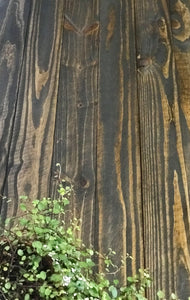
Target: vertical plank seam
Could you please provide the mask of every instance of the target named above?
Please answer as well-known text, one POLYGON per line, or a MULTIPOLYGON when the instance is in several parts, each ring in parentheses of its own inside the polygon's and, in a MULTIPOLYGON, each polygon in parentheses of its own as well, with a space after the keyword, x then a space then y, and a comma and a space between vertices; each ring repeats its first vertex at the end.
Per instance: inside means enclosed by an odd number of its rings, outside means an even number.
POLYGON ((97 84, 97 107, 95 111, 96 115, 95 118, 96 122, 95 131, 95 170, 96 174, 95 175, 95 182, 94 201, 95 201, 94 206, 94 211, 95 209, 94 216, 94 235, 93 240, 95 249, 99 251, 99 210, 98 197, 98 193, 97 188, 98 188, 97 184, 98 180, 98 139, 99 119, 100 99, 100 44, 101 28, 100 5, 100 1, 102 0, 97 0, 98 2, 98 20, 99 24, 98 41, 98 55, 97 84), (97 236, 96 238, 96 234, 97 232, 97 236))

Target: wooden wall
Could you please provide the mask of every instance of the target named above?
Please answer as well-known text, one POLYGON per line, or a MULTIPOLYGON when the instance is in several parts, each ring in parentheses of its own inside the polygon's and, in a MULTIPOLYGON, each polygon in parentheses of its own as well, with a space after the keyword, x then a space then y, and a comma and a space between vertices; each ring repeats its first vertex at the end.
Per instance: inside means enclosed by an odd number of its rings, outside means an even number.
MULTIPOLYGON (((46 196, 55 196, 57 184, 54 179, 57 163, 61 163, 61 177, 74 185, 74 192, 71 208, 74 215, 82 220, 81 227, 81 237, 87 245, 93 244, 100 252, 105 253, 109 247, 117 252, 116 263, 129 252, 134 258, 132 262, 128 262, 118 275, 125 284, 127 275, 134 273, 140 267, 148 267, 154 279, 153 287, 149 293, 149 299, 156 299, 156 290, 165 289, 167 294, 173 291, 177 292, 180 299, 187 300, 190 295, 190 100, 190 0, 43 0, 0 0, 0 170, 1 216, 2 220, 17 213, 19 195, 27 195, 31 198, 46 196), (13 199, 9 204, 6 199, 13 199)), ((98 268, 103 269, 101 260, 98 268)))

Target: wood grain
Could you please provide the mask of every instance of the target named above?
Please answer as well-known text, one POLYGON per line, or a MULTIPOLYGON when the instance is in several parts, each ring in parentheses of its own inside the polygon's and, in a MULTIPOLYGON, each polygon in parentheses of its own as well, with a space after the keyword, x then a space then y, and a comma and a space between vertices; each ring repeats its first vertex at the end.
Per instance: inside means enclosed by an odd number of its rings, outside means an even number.
POLYGON ((171 24, 173 43, 174 47, 173 48, 177 74, 176 78, 178 85, 179 110, 180 116, 181 132, 178 131, 178 146, 180 141, 182 141, 182 148, 178 148, 179 156, 182 152, 184 161, 183 174, 183 182, 186 182, 185 194, 183 197, 180 191, 181 183, 175 173, 174 187, 178 190, 174 207, 175 223, 174 232, 175 240, 174 238, 175 246, 175 261, 179 261, 176 265, 176 283, 180 299, 181 298, 187 299, 190 294, 190 215, 190 203, 189 199, 190 193, 190 141, 190 83, 190 44, 189 40, 190 36, 190 1, 179 1, 170 1, 170 12, 171 24), (183 285, 181 282, 181 278, 183 278, 183 285))
POLYGON ((12 134, 11 145, 9 155, 7 175, 3 194, 12 199, 12 203, 8 209, 8 215, 16 214, 18 205, 18 196, 23 195, 27 195, 32 198, 45 196, 48 194, 50 170, 53 147, 54 126, 55 120, 60 60, 63 23, 63 1, 38 1, 32 1, 30 14, 29 25, 27 33, 27 42, 24 55, 19 84, 16 109, 12 134))
MULTIPOLYGON (((80 237, 87 246, 92 245, 102 253, 107 253, 109 248, 116 251, 115 263, 119 266, 121 258, 125 258, 128 253, 133 256, 133 261, 127 261, 116 275, 124 285, 127 276, 135 273, 140 266, 149 268, 154 280, 153 286, 148 295, 148 299, 156 300, 156 290, 163 289, 168 297, 171 292, 176 292, 181 300, 187 300, 190 295, 190 203, 189 199, 190 183, 190 11, 190 0, 108 0, 32 0, 1 0, 0 5, 0 186, 1 202, 0 207, 2 219, 18 213, 18 195, 28 195, 30 199, 45 196, 57 196, 58 181, 54 180, 57 170, 59 177, 74 186, 70 208, 73 216, 81 220, 81 228, 80 237), (7 198, 11 198, 13 202, 7 203, 7 198), (60 167, 56 167, 56 163, 60 163, 60 167)), ((98 262, 100 272, 105 270, 101 257, 98 262)))
MULTIPOLYGON (((56 124, 54 144, 54 154, 52 168, 54 171, 56 163, 60 163, 62 171, 62 178, 72 183, 74 190, 74 195, 71 204, 73 216, 81 220, 81 229, 80 236, 87 245, 94 245, 94 229, 95 207, 95 191, 96 169, 96 120, 98 96, 98 60, 99 46, 98 42, 99 34, 98 5, 98 0, 87 1, 73 0, 66 0, 64 3, 64 29, 59 88, 59 96, 56 120, 56 124)), ((52 186, 52 192, 54 192, 56 188, 52 186)))
MULTIPOLYGON (((28 25, 28 19, 30 7, 30 2, 8 0, 6 1, 1 1, 0 6, 0 193, 2 198, 4 195, 4 186, 8 171, 7 167, 8 163, 10 149, 10 145, 12 137, 13 126, 17 101, 18 88, 19 84, 25 45, 25 37, 28 25)), ((1 217, 4 217, 3 199, 1 199, 0 210, 1 208, 1 217)))
MULTIPOLYGON (((115 264, 120 265, 121 256, 125 260, 127 253, 134 257, 134 262, 128 261, 117 275, 121 280, 125 284, 127 274, 135 273, 140 266, 144 266, 142 219, 140 153, 138 111, 136 70, 135 39, 135 26, 134 5, 133 1, 101 1, 100 8, 100 22, 101 26, 100 47, 100 100, 98 108, 97 162, 97 183, 98 217, 99 235, 98 239, 99 251, 105 253, 110 248, 116 251, 115 264)), ((100 263, 100 270, 103 270, 102 260, 100 263)))
POLYGON ((161 289, 166 291, 167 296, 173 291, 177 292, 181 299, 186 299, 189 292, 189 232, 189 199, 187 169, 184 147, 189 140, 188 135, 184 140, 182 137, 183 117, 180 110, 178 88, 178 78, 176 74, 175 58, 174 58, 170 20, 168 6, 166 1, 156 2, 158 1, 136 1, 136 23, 137 51, 139 68, 138 73, 138 93, 140 112, 140 120, 142 171, 142 183, 144 223, 145 266, 149 267, 155 281, 152 291, 149 294, 150 299, 156 299, 156 290, 161 289))

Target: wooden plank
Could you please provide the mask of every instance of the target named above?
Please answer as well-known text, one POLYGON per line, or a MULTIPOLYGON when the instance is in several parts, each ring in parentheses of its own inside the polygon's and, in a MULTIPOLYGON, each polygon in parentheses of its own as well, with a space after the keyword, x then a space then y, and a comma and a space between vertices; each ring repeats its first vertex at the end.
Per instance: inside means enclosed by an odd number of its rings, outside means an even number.
MULTIPOLYGON (((125 258, 128 253, 133 256, 134 260, 123 267, 117 275, 124 284, 126 281, 126 274, 135 273, 140 266, 144 267, 143 246, 141 192, 141 182, 139 130, 136 71, 134 1, 126 1, 107 0, 101 1, 100 8, 100 21, 101 25, 100 48, 100 99, 98 109, 97 159, 97 185, 98 207, 98 225, 99 231, 98 244, 100 252, 105 253, 109 247, 115 251, 117 255, 113 261, 119 266, 121 257, 125 258)), ((100 271, 104 268, 100 260, 100 271)))
POLYGON ((160 1, 137 0, 135 5, 136 9, 136 26, 138 70, 138 83, 140 115, 141 150, 142 166, 142 181, 144 224, 145 266, 149 267, 154 279, 154 284, 153 288, 149 294, 149 299, 155 299, 157 289, 165 289, 167 297, 173 290, 180 295, 180 299, 187 299, 186 295, 189 294, 190 279, 189 272, 189 223, 190 217, 188 184, 187 181, 187 167, 184 153, 185 141, 182 140, 182 128, 181 128, 183 117, 179 106, 178 97, 178 88, 176 74, 175 61, 173 53, 170 21, 167 1, 164 0, 160 1))
MULTIPOLYGON (((10 150, 9 154, 8 169, 4 194, 12 199, 11 205, 8 209, 8 215, 16 215, 18 204, 18 196, 27 194, 31 199, 38 197, 47 196, 49 188, 49 179, 53 148, 54 125, 55 121, 57 97, 61 48, 63 24, 63 1, 40 0, 32 1, 29 26, 27 34, 27 41, 19 86, 18 97, 10 150)), ((4 214, 7 208, 4 202, 4 214)))
MULTIPOLYGON (((98 0, 82 0, 64 0, 64 26, 63 43, 61 63, 59 91, 54 144, 54 154, 52 168, 54 171, 56 163, 60 163, 61 167, 62 178, 73 183, 74 193, 70 208, 72 209, 74 217, 81 219, 81 228, 80 237, 86 245, 94 244, 94 228, 95 206, 95 191, 96 169, 96 117, 98 97, 98 40, 99 34, 98 11, 98 0)), ((56 185, 52 187, 52 194, 55 195, 56 189, 56 185)))
MULTIPOLYGON (((10 144, 12 136, 13 124, 17 99, 18 88, 20 77, 23 56, 25 44, 25 36, 27 28, 29 11, 30 9, 30 1, 17 0, 19 1, 11 0, 1 1, 0 6, 0 193, 3 197, 3 192, 5 181, 7 174, 7 168, 10 144)), ((1 202, 0 208, 2 211, 2 215, 4 215, 3 208, 1 202)))
POLYGON ((177 182, 177 173, 175 177, 174 186, 177 190, 177 194, 175 204, 175 228, 174 226, 175 234, 174 242, 175 250, 175 261, 178 261, 175 271, 176 277, 176 283, 180 300, 181 299, 187 299, 190 294, 190 219, 189 213, 190 209, 189 207, 190 175, 190 100, 190 40, 189 42, 190 34, 190 0, 179 1, 170 1, 170 9, 171 25, 173 36, 174 53, 175 57, 177 76, 180 114, 181 132, 179 133, 179 137, 182 141, 183 144, 184 164, 183 174, 184 178, 187 182, 186 193, 186 197, 182 198, 177 186, 181 184, 177 182), (181 282, 183 277, 183 285, 181 282))

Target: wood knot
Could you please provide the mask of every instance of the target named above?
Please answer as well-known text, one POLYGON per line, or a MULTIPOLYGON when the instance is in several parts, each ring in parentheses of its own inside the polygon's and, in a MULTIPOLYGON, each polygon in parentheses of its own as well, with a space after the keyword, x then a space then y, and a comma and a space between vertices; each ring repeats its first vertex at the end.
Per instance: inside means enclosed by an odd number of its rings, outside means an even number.
POLYGON ((145 58, 141 58, 140 54, 137 58, 137 67, 140 68, 144 68, 150 65, 152 65, 152 58, 150 57, 145 58))
POLYGON ((77 63, 76 66, 77 70, 80 71, 83 69, 82 65, 79 63, 77 63))
POLYGON ((86 178, 85 179, 82 175, 79 180, 79 183, 82 188, 88 188, 89 186, 89 182, 86 178))
POLYGON ((172 19, 171 21, 171 25, 173 30, 179 30, 177 29, 181 28, 181 26, 180 22, 176 19, 172 19))
POLYGON ((78 102, 77 104, 77 108, 79 108, 79 109, 84 107, 83 103, 82 102, 78 102))

